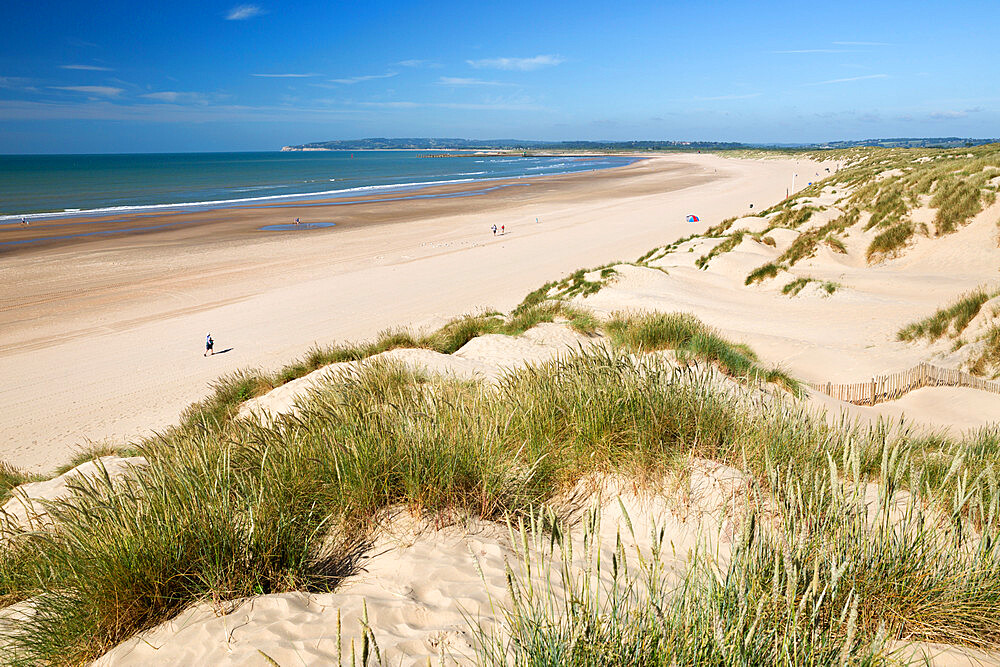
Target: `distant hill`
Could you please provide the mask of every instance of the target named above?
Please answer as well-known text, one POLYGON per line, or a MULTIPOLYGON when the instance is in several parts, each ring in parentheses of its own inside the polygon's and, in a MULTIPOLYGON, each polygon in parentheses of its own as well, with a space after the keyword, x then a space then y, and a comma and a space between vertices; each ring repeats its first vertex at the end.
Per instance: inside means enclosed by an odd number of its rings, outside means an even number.
POLYGON ((718 150, 748 148, 749 145, 732 142, 645 141, 604 142, 600 141, 569 141, 555 142, 509 139, 484 140, 447 138, 367 138, 355 140, 339 140, 284 146, 282 151, 339 150, 402 150, 407 149, 430 150, 696 150, 718 150))
POLYGON ((814 145, 818 148, 829 148, 833 149, 859 147, 912 148, 948 148, 977 146, 997 142, 997 139, 977 139, 953 137, 942 137, 940 138, 895 138, 829 142, 814 145))
POLYGON ((948 148, 983 145, 998 140, 951 137, 935 138, 894 138, 841 141, 807 144, 755 144, 732 142, 677 141, 565 141, 557 142, 508 139, 485 140, 452 138, 370 138, 351 140, 336 140, 284 146, 281 151, 383 150, 552 150, 618 150, 625 151, 648 150, 701 150, 776 149, 802 148, 807 149, 837 149, 857 147, 916 148, 948 148))

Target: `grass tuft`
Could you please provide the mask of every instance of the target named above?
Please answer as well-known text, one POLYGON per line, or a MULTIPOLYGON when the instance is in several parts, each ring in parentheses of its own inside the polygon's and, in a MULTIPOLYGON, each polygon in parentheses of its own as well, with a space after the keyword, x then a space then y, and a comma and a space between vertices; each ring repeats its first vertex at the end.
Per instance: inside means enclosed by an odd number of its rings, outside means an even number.
POLYGON ((926 339, 930 342, 936 341, 946 334, 954 338, 959 336, 980 311, 983 304, 990 299, 1000 294, 1000 291, 988 291, 982 287, 970 293, 963 295, 953 304, 945 308, 940 309, 930 316, 919 321, 911 323, 897 332, 897 339, 903 341, 913 341, 921 339, 926 339))
POLYGON ((750 285, 777 276, 780 270, 784 268, 782 265, 772 262, 761 266, 750 272, 745 279, 745 285, 750 285))
POLYGON ((907 221, 896 224, 875 236, 867 249, 866 258, 869 263, 900 254, 899 253, 913 236, 916 230, 914 223, 907 221))

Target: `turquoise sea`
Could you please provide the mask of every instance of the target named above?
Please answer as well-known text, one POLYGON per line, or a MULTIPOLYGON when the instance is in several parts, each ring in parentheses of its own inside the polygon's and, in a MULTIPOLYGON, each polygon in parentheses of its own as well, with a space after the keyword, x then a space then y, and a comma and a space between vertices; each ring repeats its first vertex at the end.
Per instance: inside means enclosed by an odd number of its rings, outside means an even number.
POLYGON ((615 167, 631 163, 635 158, 616 156, 535 156, 501 155, 491 156, 451 153, 442 158, 443 151, 338 151, 334 152, 268 152, 34 156, 0 155, 0 224, 12 224, 22 217, 37 218, 165 208, 191 209, 228 206, 304 197, 354 196, 390 190, 403 190, 438 184, 537 176, 615 167))

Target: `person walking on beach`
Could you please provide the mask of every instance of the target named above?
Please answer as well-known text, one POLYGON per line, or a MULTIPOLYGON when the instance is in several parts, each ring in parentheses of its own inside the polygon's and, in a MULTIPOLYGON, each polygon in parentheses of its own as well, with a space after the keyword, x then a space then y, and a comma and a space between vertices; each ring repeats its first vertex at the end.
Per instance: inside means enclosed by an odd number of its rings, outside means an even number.
POLYGON ((22 217, 21 222, 24 226, 28 226, 29 224, 29 223, 27 219, 28 218, 22 217))
POLYGON ((504 235, 505 233, 505 225, 501 225, 501 235, 504 235))
POLYGON ((300 220, 297 216, 297 218, 295 218, 294 223, 295 225, 299 225, 300 224, 300 220))
POLYGON ((495 224, 491 227, 494 236, 496 236, 497 232, 497 228, 495 224))
POLYGON ((212 338, 210 331, 206 337, 206 348, 205 352, 203 356, 209 356, 209 354, 214 355, 214 342, 212 338))

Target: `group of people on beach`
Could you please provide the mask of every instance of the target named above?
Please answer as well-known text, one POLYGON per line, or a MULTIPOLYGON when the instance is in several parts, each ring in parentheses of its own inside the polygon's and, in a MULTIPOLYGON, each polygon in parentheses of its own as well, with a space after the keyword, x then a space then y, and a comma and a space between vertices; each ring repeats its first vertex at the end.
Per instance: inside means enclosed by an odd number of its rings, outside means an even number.
MULTIPOLYGON (((494 236, 496 236, 498 231, 498 227, 494 224, 494 225, 490 226, 494 236)), ((505 225, 502 224, 499 228, 500 234, 503 235, 505 234, 505 225)), ((535 219, 536 225, 540 222, 538 216, 535 219)))

